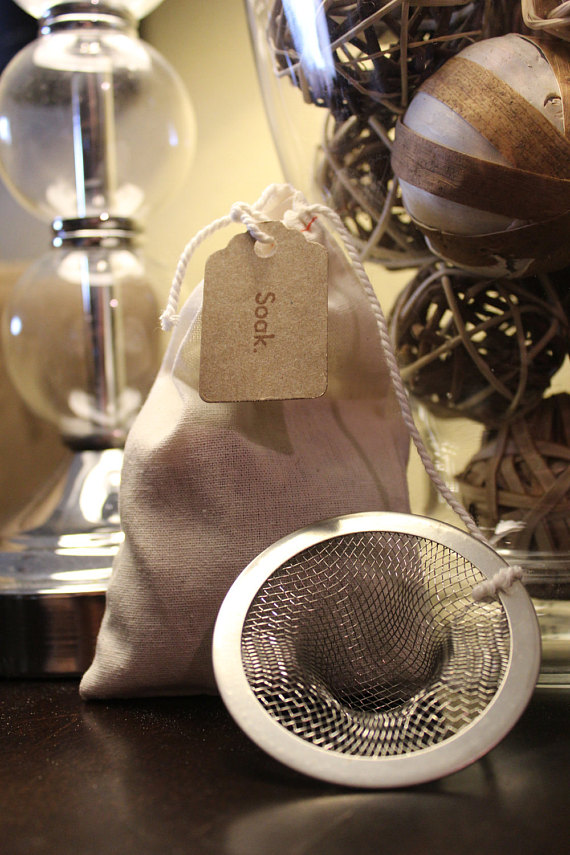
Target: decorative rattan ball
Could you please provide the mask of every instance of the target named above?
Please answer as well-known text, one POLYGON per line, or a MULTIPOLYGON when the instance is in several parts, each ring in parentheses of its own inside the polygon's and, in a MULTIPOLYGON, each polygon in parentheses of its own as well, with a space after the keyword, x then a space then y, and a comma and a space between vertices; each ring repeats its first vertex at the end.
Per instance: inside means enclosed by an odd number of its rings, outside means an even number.
POLYGON ((520 527, 507 533, 498 545, 509 549, 550 553, 561 553, 570 551, 570 394, 560 393, 544 399, 531 412, 486 435, 478 452, 458 478, 462 500, 482 528, 494 532, 499 522, 513 520, 521 523, 520 527))
POLYGON ((489 275, 523 275, 562 268, 570 263, 570 100, 567 80, 570 75, 570 43, 557 40, 542 41, 514 33, 474 44, 452 58, 421 86, 397 128, 391 163, 400 182, 405 207, 424 234, 432 251, 451 263, 489 275))
POLYGON ((413 396, 441 416, 464 416, 493 427, 520 415, 537 404, 564 360, 567 352, 568 320, 557 291, 547 275, 519 280, 486 278, 439 262, 422 268, 398 297, 390 317, 390 331, 400 365, 402 377, 413 396))
POLYGON ((416 227, 403 207, 390 165, 390 151, 381 128, 377 126, 373 118, 363 121, 354 116, 341 123, 336 123, 329 113, 323 141, 318 153, 315 174, 316 185, 320 188, 324 201, 339 214, 346 226, 359 244, 362 257, 380 260, 387 268, 419 266, 433 258, 420 231, 416 227))
POLYGON ((331 67, 328 77, 310 65, 310 51, 303 50, 299 29, 290 19, 291 12, 281 0, 276 0, 272 8, 267 34, 275 75, 287 78, 301 90, 305 101, 328 110, 323 144, 318 153, 316 183, 327 203, 336 209, 359 243, 362 257, 375 259, 390 267, 419 266, 430 254, 419 231, 403 209, 399 189, 389 162, 395 127, 417 88, 451 57, 473 42, 520 29, 522 25, 519 0, 464 0, 457 2, 404 3, 397 0, 325 0, 314 15, 317 27, 324 23, 331 67))
POLYGON ((414 91, 447 60, 472 42, 519 30, 522 22, 519 0, 460 0, 455 3, 443 0, 405 2, 396 0, 325 0, 313 14, 315 36, 322 21, 326 27, 333 75, 323 86, 323 77, 311 64, 311 57, 303 46, 303 22, 280 0, 275 0, 268 23, 268 38, 276 74, 287 77, 300 88, 306 101, 328 108, 336 120, 343 121, 353 114, 362 120, 373 114, 380 118, 402 113, 414 91))

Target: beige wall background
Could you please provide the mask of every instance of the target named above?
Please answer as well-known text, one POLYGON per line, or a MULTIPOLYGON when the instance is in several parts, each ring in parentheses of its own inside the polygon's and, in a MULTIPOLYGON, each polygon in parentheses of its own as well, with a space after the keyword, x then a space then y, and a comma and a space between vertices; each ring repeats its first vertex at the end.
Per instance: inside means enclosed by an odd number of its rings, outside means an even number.
MULTIPOLYGON (((172 267, 185 244, 199 229, 226 213, 235 200, 255 201, 267 185, 283 177, 265 115, 250 42, 243 0, 165 0, 143 23, 144 35, 171 63, 183 80, 194 106, 197 124, 197 151, 190 173, 180 193, 148 223, 148 250, 172 267)), ((201 280, 205 258, 211 251, 227 242, 229 234, 219 234, 199 250, 188 271, 187 289, 201 280)))

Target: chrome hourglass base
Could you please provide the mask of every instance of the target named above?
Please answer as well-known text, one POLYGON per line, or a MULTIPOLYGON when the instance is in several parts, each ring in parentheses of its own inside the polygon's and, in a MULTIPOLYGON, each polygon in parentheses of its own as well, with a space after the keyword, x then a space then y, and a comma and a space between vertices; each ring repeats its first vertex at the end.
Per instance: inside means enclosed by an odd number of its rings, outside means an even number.
POLYGON ((74 676, 81 674, 90 664, 105 603, 105 596, 113 559, 122 541, 118 510, 118 493, 123 453, 121 449, 107 449, 100 451, 82 451, 75 453, 55 484, 7 531, 0 535, 0 677, 74 676), (26 520, 35 519, 32 527, 26 528, 26 520))

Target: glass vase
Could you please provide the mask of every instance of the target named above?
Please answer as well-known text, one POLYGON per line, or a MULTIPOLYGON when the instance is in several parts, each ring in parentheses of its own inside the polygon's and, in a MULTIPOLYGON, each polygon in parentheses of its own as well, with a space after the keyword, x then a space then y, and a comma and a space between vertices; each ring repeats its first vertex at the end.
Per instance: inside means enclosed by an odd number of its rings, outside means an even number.
MULTIPOLYGON (((570 409, 568 353, 568 269, 526 272, 514 279, 494 277, 487 271, 465 269, 435 255, 407 212, 390 162, 395 132, 417 90, 447 61, 477 41, 525 31, 518 0, 441 3, 327 0, 245 0, 264 103, 285 177, 313 201, 323 202, 336 210, 353 237, 387 317, 402 374, 412 400, 416 420, 439 471, 506 560, 522 565, 542 630, 543 656, 540 685, 570 686, 570 409)), ((457 518, 432 488, 414 452, 408 469, 412 511, 458 524, 457 518)))

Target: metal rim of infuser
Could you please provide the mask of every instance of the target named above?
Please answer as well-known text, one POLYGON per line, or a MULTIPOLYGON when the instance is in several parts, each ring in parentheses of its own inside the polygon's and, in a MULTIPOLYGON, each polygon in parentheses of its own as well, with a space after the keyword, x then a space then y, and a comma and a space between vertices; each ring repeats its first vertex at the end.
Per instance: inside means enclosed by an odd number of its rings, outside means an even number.
POLYGON ((507 564, 491 547, 453 526, 414 515, 382 512, 347 515, 304 528, 275 543, 254 559, 236 580, 222 604, 214 630, 213 661, 217 685, 228 710, 247 735, 271 756, 299 772, 333 783, 368 788, 409 786, 433 780, 461 769, 483 756, 507 734, 523 711, 535 687, 540 664, 540 633, 532 604, 520 581, 494 598, 476 602, 472 595, 474 586, 499 572, 507 564))

